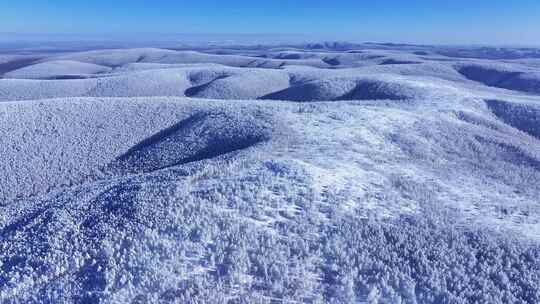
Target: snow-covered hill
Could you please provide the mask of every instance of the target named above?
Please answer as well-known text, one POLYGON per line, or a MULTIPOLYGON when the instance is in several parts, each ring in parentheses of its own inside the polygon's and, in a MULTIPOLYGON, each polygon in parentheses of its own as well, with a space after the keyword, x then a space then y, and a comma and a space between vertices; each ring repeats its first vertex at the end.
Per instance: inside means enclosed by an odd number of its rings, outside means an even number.
POLYGON ((61 60, 57 61, 48 61, 27 66, 4 74, 4 78, 38 79, 72 79, 83 78, 93 74, 104 73, 110 72, 110 68, 103 66, 75 61, 61 60))
POLYGON ((255 50, 228 50, 227 56, 207 52, 152 49, 103 50, 43 56, 21 65, 20 56, 4 57, 5 74, 0 84, 0 302, 13 303, 429 303, 540 303, 540 98, 536 79, 540 71, 532 59, 506 60, 452 58, 435 48, 334 46, 326 44, 307 48, 262 48, 255 50))

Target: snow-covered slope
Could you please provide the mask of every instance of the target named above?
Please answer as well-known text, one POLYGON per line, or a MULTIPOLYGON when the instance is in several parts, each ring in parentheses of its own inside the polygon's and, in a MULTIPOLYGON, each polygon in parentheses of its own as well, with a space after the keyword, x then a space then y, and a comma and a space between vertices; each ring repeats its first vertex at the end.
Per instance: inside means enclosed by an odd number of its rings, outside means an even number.
POLYGON ((129 50, 108 50, 84 52, 61 56, 57 59, 67 60, 71 60, 113 67, 116 67, 135 62, 142 63, 182 64, 191 63, 217 63, 229 66, 238 67, 247 67, 278 68, 287 64, 292 64, 305 65, 319 67, 326 67, 329 65, 320 60, 307 60, 301 61, 281 60, 253 57, 238 55, 219 55, 203 53, 195 51, 178 51, 158 49, 131 49, 129 50))
POLYGON ((330 78, 303 83, 289 87, 283 90, 264 96, 263 99, 287 100, 296 101, 322 101, 345 100, 402 100, 418 98, 427 93, 429 93, 422 87, 426 85, 419 82, 409 81, 392 76, 386 75, 381 75, 378 77, 350 77, 330 78))
POLYGON ((4 78, 38 79, 72 79, 88 77, 93 74, 106 73, 112 70, 108 67, 75 61, 59 60, 61 61, 49 61, 32 65, 4 74, 4 78))
POLYGON ((524 66, 520 67, 507 64, 492 64, 470 64, 460 65, 458 68, 459 72, 468 78, 485 84, 489 86, 538 94, 540 94, 540 72, 537 70, 528 68, 524 66))
POLYGON ((171 71, 153 70, 130 74, 120 74, 95 78, 84 79, 42 80, 16 79, 0 79, 0 101, 30 100, 63 97, 126 97, 149 96, 184 96, 184 91, 191 86, 185 71, 171 71))
MULTIPOLYGON (((185 91, 186 96, 202 98, 227 99, 255 99, 286 88, 289 86, 289 74, 282 71, 252 69, 245 72, 234 72, 228 75, 224 74, 218 75, 214 78, 206 81, 200 85, 194 86, 185 91)), ((203 76, 199 74, 192 74, 192 79, 203 76)))
POLYGON ((515 83, 538 72, 533 65, 458 59, 431 54, 436 50, 338 50, 261 49, 245 56, 245 51, 224 55, 153 49, 78 52, 40 59, 42 63, 10 72, 28 79, 0 79, 0 241, 0 302, 13 303, 281 303, 540 303, 540 99, 531 81, 525 88, 515 83), (86 79, 49 79, 65 73, 92 76, 86 79), (501 81, 502 73, 521 73, 501 81), (248 60, 268 62, 259 68, 248 60), (305 62, 324 62, 319 68, 305 62), (94 71, 94 64, 108 69, 94 71))

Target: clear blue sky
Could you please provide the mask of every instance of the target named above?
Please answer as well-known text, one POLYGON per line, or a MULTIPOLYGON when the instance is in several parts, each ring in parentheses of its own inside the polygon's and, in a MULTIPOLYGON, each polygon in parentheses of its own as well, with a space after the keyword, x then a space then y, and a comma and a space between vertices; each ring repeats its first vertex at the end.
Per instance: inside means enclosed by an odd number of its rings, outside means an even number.
POLYGON ((175 0, 22 0, 0 1, 0 32, 23 33, 131 34, 144 33, 222 33, 226 34, 251 33, 307 34, 324 39, 434 43, 471 43, 540 45, 540 0, 380 0, 321 0, 193 0, 189 1, 175 0))

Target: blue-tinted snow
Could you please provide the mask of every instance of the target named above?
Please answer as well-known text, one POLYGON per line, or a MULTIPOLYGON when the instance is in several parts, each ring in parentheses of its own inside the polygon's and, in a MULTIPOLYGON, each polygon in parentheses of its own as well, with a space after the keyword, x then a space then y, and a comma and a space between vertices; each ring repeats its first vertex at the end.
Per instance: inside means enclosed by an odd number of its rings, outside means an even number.
POLYGON ((540 123, 539 68, 534 50, 460 49, 399 45, 321 43, 299 46, 248 47, 187 50, 129 49, 0 56, 0 139, 0 302, 13 303, 376 303, 538 303, 540 299, 540 123))

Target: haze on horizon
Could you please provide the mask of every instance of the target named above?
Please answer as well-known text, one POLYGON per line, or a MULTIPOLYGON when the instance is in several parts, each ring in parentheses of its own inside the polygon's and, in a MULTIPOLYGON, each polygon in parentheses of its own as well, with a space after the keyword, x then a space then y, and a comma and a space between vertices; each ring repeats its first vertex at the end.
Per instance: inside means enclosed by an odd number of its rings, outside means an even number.
POLYGON ((15 2, 0 2, 0 28, 6 38, 18 35, 39 34, 43 35, 58 34, 76 34, 80 37, 154 37, 157 32, 163 37, 177 33, 199 35, 211 33, 218 35, 275 33, 264 37, 304 37, 308 39, 363 41, 385 41, 409 43, 450 44, 532 45, 540 45, 540 2, 533 0, 522 0, 517 4, 501 0, 486 0, 472 1, 458 0, 446 3, 424 0, 382 2, 345 0, 339 2, 302 0, 283 2, 274 1, 256 2, 244 0, 228 1, 184 1, 162 0, 158 1, 124 0, 115 1, 97 0, 91 2, 60 0, 53 1, 37 0, 22 0, 15 2))

